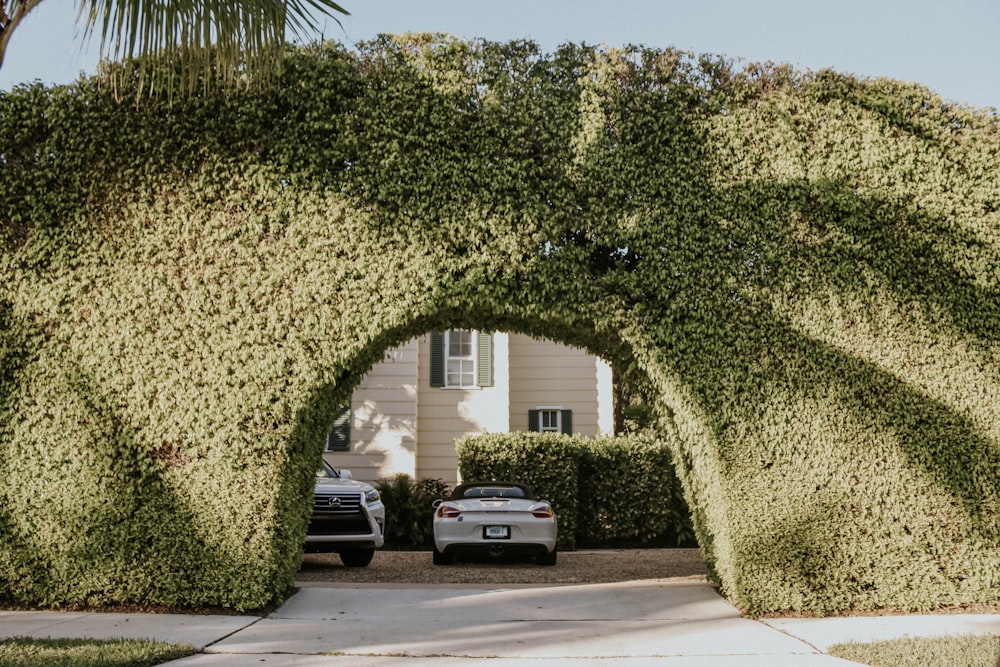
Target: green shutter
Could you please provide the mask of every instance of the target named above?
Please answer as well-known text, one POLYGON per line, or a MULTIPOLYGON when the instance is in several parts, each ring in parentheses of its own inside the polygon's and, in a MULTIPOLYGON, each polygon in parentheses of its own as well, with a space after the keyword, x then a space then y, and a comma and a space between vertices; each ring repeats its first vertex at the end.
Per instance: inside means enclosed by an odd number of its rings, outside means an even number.
POLYGON ((567 409, 561 411, 561 427, 562 433, 569 435, 573 435, 572 420, 572 411, 567 409))
POLYGON ((528 421, 528 430, 531 432, 540 432, 539 414, 539 410, 535 409, 533 410, 529 410, 528 421))
POLYGON ((340 411, 336 418, 332 429, 328 435, 325 451, 350 451, 350 445, 351 408, 349 404, 341 407, 340 411))
POLYGON ((482 387, 489 387, 493 386, 493 382, 492 363, 493 359, 492 348, 492 334, 478 333, 476 337, 477 341, 477 355, 476 359, 477 373, 477 386, 482 387))
POLYGON ((445 381, 444 337, 444 332, 432 332, 430 339, 431 343, 430 358, 430 385, 433 387, 445 387, 445 381))

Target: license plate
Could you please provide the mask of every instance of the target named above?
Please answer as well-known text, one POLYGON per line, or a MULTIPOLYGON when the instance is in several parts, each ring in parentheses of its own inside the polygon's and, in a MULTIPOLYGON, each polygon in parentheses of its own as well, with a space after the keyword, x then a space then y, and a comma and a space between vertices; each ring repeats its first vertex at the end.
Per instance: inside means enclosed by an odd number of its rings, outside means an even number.
POLYGON ((483 535, 484 539, 509 539, 510 537, 509 526, 485 526, 483 529, 483 535))

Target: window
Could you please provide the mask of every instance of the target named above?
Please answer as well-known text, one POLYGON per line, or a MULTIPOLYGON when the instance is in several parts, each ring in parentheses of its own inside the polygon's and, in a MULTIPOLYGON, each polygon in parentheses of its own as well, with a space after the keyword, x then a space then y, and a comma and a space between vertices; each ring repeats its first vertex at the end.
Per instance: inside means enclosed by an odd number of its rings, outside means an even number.
POLYGON ((472 343, 473 332, 466 330, 455 330, 446 332, 445 341, 446 374, 445 386, 452 387, 470 387, 475 386, 474 380, 475 376, 475 360, 472 343))
POLYGON ((349 404, 340 407, 332 429, 328 435, 325 447, 325 451, 330 452, 339 452, 350 451, 350 439, 351 409, 349 404))
POLYGON ((537 408, 529 411, 529 431, 536 432, 550 432, 572 434, 572 411, 559 407, 540 406, 537 408))
POLYGON ((539 410, 539 432, 560 432, 560 422, 561 410, 539 410))
POLYGON ((451 330, 443 332, 432 332, 431 337, 431 359, 430 378, 432 387, 465 388, 492 386, 492 335, 469 330, 451 330))

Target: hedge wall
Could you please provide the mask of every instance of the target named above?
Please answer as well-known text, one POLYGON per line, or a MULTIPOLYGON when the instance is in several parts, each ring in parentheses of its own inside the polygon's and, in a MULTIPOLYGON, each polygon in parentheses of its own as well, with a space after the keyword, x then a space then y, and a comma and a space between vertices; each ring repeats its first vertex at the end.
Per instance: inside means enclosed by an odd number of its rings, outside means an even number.
POLYGON ((665 438, 654 439, 635 435, 584 439, 577 451, 577 466, 579 479, 578 502, 577 543, 582 546, 599 547, 696 547, 683 487, 676 475, 672 452, 679 446, 665 438))
POLYGON ((118 104, 91 79, 67 87, 21 86, 0 98, 0 597, 30 605, 135 602, 248 609, 279 599, 293 580, 308 512, 311 478, 334 410, 388 347, 441 326, 517 331, 579 345, 608 359, 656 403, 663 433, 677 433, 675 457, 709 569, 731 600, 746 611, 904 608, 1000 601, 1000 135, 996 113, 959 107, 916 85, 754 65, 743 68, 670 50, 565 47, 546 55, 529 43, 464 42, 435 36, 406 36, 346 49, 329 43, 289 52, 281 87, 273 92, 118 104))

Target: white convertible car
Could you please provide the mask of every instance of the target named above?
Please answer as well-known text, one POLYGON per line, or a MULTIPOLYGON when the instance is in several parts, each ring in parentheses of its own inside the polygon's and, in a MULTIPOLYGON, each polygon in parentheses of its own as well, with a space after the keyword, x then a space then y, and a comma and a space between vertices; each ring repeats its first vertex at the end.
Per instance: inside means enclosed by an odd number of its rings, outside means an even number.
POLYGON ((530 488, 524 485, 505 482, 487 481, 467 483, 457 486, 447 500, 436 500, 433 527, 434 544, 433 561, 434 565, 446 565, 452 563, 456 555, 471 554, 495 556, 534 556, 539 565, 556 565, 557 519, 551 506, 546 500, 538 500, 530 488))

